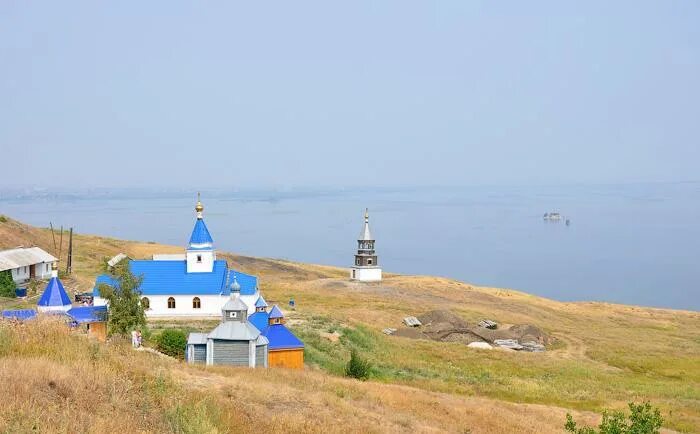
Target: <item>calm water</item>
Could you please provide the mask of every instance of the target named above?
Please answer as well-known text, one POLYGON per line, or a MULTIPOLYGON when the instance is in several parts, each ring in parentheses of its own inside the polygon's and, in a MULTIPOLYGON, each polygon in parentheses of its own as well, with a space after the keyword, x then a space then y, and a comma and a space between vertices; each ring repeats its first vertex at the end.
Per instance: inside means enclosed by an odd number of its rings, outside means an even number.
MULTIPOLYGON (((205 194, 205 218, 218 249, 240 253, 349 267, 361 226, 364 207, 369 207, 381 265, 389 272, 446 276, 477 284, 517 289, 560 300, 597 300, 664 307, 700 310, 700 183, 606 186, 425 189, 408 191, 315 193, 301 194, 266 192, 257 193, 205 194), (543 221, 542 214, 548 211, 558 211, 571 219, 571 225, 543 221)), ((32 224, 73 226, 78 232, 185 245, 194 221, 194 197, 190 194, 158 195, 154 198, 135 193, 132 197, 89 199, 0 199, 0 212, 32 224)))

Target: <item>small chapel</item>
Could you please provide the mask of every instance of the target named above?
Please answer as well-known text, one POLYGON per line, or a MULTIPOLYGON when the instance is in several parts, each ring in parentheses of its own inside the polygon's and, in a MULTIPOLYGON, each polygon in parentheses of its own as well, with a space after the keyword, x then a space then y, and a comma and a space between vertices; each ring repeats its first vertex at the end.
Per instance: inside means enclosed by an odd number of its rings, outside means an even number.
MULTIPOLYGON (((240 287, 238 297, 248 308, 248 314, 255 313, 255 303, 260 295, 257 277, 229 268, 226 260, 217 258, 213 239, 204 220, 204 207, 199 196, 195 208, 195 222, 184 254, 154 254, 151 259, 129 259, 129 269, 134 275, 143 277, 140 289, 142 293, 141 303, 147 317, 219 317, 223 306, 231 299, 231 286, 240 287)), ((118 284, 110 274, 104 274, 97 277, 93 290, 94 305, 106 305, 108 301, 100 296, 99 288, 102 283, 112 286, 118 284)))
POLYGON ((377 255, 375 249, 375 240, 371 233, 369 225, 369 212, 366 208, 364 218, 364 224, 358 238, 358 248, 355 257, 355 262, 350 271, 350 276, 351 280, 366 282, 374 282, 382 280, 382 269, 379 267, 377 255))

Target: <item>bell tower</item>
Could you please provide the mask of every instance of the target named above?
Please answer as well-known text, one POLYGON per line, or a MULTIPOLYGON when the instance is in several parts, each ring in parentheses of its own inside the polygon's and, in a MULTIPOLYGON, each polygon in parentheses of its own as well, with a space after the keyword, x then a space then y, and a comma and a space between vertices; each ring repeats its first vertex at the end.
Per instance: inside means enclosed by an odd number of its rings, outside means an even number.
POLYGON ((350 273, 351 280, 364 281, 381 281, 382 277, 382 271, 378 264, 378 260, 375 249, 375 240, 372 236, 369 225, 369 218, 368 209, 366 209, 364 217, 364 225, 358 239, 358 247, 353 266, 350 273))
POLYGON ((186 252, 187 273, 191 273, 212 272, 216 258, 215 251, 213 245, 213 240, 204 222, 203 215, 204 208, 201 202, 199 192, 198 199, 195 207, 196 215, 196 221, 189 242, 186 252))

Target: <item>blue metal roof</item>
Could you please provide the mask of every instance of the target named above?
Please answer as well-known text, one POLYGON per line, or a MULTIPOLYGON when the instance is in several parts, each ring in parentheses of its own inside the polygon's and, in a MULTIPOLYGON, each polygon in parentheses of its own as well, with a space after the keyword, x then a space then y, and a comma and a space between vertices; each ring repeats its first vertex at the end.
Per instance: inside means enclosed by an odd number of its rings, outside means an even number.
POLYGON ((268 305, 265 300, 261 295, 256 302, 255 305, 256 308, 265 307, 269 306, 268 305))
POLYGON ((284 349, 304 348, 304 344, 290 331, 282 324, 273 324, 265 328, 261 333, 264 336, 269 340, 269 350, 284 349))
MULTIPOLYGON (((254 295, 257 290, 257 277, 229 269, 225 260, 215 260, 212 272, 194 273, 187 273, 186 261, 182 260, 173 261, 167 260, 130 260, 129 265, 132 273, 137 276, 144 276, 140 289, 143 295, 230 295, 231 290, 227 283, 233 280, 233 272, 236 276, 236 279, 241 286, 241 295, 254 295)), ((97 277, 93 292, 93 296, 99 296, 99 284, 103 283, 112 286, 118 285, 117 281, 109 275, 101 275, 97 277)))
POLYGON ((274 305, 272 309, 269 314, 269 318, 284 318, 284 316, 280 309, 279 309, 277 305, 274 305))
POLYGON ((24 309, 20 310, 2 310, 2 317, 5 319, 9 319, 26 320, 33 319, 37 316, 37 312, 32 309, 24 309))
MULTIPOLYGON (((258 280, 256 276, 250 275, 231 269, 229 273, 229 282, 233 282, 234 274, 236 279, 240 286, 240 295, 254 295, 258 289, 258 280)), ((227 289, 230 294, 230 285, 227 289)))
MULTIPOLYGON (((198 218, 193 229, 189 242, 190 247, 187 248, 193 248, 193 246, 191 245, 202 245, 204 244, 213 245, 213 240, 205 224, 203 219, 198 218)), ((202 246, 196 246, 195 248, 202 248, 202 246)))
POLYGON ((56 277, 52 277, 49 282, 45 290, 37 303, 38 306, 61 306, 72 305, 71 301, 64 288, 60 280, 56 277))
POLYGON ((268 325, 268 312, 255 312, 248 317, 248 321, 252 324, 259 330, 262 332, 268 325))
POLYGON ((80 324, 84 323, 103 322, 107 320, 107 306, 87 306, 83 307, 75 307, 69 310, 67 313, 74 321, 80 324))

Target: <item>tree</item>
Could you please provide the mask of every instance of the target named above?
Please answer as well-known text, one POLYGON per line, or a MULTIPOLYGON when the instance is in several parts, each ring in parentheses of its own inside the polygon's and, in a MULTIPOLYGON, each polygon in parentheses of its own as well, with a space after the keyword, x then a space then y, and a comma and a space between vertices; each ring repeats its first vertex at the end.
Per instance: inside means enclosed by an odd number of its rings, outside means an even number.
POLYGON ((165 329, 158 337, 157 342, 158 350, 163 353, 176 358, 180 359, 184 358, 184 353, 187 342, 187 337, 184 331, 177 329, 165 329))
POLYGON ((131 331, 137 328, 145 328, 146 324, 144 309, 141 305, 140 300, 141 293, 140 288, 143 278, 140 276, 136 276, 129 270, 128 261, 123 261, 112 269, 111 275, 115 282, 113 285, 105 284, 100 284, 99 289, 100 295, 109 302, 109 318, 108 322, 110 334, 118 334, 124 336, 128 335, 131 331))
POLYGON ((620 411, 616 411, 612 412, 604 411, 602 419, 597 432, 594 428, 588 427, 583 427, 579 428, 571 415, 567 414, 567 420, 565 426, 565 431, 576 434, 658 434, 663 423, 663 419, 658 408, 653 408, 649 402, 645 402, 642 404, 629 403, 630 414, 627 418, 624 412, 620 411))
POLYGON ((1 272, 0 273, 0 297, 15 297, 15 293, 16 285, 13 279, 11 274, 11 270, 6 270, 1 272))
POLYGON ((351 356, 346 366, 345 371, 345 375, 349 377, 355 378, 363 381, 368 379, 370 374, 371 367, 371 363, 360 356, 354 348, 351 352, 351 356))

